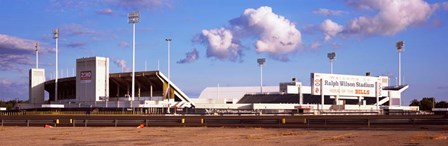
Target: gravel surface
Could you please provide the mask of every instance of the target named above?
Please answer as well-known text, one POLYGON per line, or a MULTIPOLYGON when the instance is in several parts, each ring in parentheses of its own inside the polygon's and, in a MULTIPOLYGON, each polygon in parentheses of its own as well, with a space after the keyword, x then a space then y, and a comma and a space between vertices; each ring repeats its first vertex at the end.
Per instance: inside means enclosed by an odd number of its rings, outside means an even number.
POLYGON ((0 127, 0 145, 4 146, 15 145, 29 146, 32 145, 132 145, 165 145, 178 146, 182 145, 207 146, 219 146, 240 145, 245 146, 258 145, 279 145, 283 146, 294 145, 329 145, 333 146, 338 145, 381 145, 385 146, 394 145, 426 145, 430 146, 443 145, 448 145, 448 129, 436 130, 421 129, 405 130, 400 129, 350 130, 343 130, 339 129, 329 130, 315 130, 303 129, 281 128, 240 128, 218 127, 147 127, 139 129, 132 127, 56 127, 52 128, 34 127, 0 127))

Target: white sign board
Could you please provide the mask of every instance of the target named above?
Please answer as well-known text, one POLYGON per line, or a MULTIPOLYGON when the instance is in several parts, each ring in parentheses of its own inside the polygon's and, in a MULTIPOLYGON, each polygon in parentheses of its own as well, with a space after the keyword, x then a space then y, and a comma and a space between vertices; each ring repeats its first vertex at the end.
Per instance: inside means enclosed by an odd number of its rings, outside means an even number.
POLYGON ((337 95, 342 96, 355 96, 372 97, 381 96, 382 87, 383 85, 387 86, 388 82, 388 78, 386 77, 357 76, 349 75, 330 74, 316 73, 312 73, 311 78, 312 94, 315 95, 322 95, 320 94, 335 96, 337 95))

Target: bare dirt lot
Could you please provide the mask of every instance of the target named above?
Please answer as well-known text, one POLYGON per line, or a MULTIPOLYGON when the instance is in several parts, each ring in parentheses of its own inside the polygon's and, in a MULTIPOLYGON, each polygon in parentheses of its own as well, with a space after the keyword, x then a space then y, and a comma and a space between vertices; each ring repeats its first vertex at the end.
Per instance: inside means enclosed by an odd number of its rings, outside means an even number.
POLYGON ((186 145, 200 146, 241 145, 247 146, 254 145, 315 145, 381 145, 385 146, 392 145, 427 145, 431 146, 440 145, 448 146, 448 130, 424 130, 419 129, 411 130, 389 129, 378 129, 372 130, 368 129, 354 130, 316 130, 304 129, 282 128, 240 128, 218 127, 147 127, 140 129, 133 127, 75 127, 57 127, 53 128, 33 127, 0 127, 0 145, 104 145, 169 145, 173 146, 186 145))

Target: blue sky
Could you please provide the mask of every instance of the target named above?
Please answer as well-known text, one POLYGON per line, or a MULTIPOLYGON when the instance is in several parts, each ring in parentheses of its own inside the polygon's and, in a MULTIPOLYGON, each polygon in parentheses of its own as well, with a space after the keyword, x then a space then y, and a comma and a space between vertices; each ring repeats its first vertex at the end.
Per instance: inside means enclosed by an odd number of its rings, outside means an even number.
POLYGON ((136 71, 144 70, 146 60, 148 70, 156 70, 159 62, 162 73, 167 74, 167 45, 164 38, 169 37, 173 39, 171 47, 171 79, 191 97, 197 97, 206 86, 259 86, 259 68, 256 62, 257 58, 267 58, 264 67, 264 85, 276 85, 280 82, 290 81, 293 76, 308 86, 311 72, 329 73, 330 66, 325 54, 336 51, 336 59, 333 72, 341 74, 362 75, 369 70, 374 76, 387 75, 391 77, 391 85, 395 83, 397 72, 397 51, 394 44, 401 39, 405 42, 405 51, 402 56, 403 81, 411 86, 403 95, 403 104, 408 104, 410 100, 425 97, 435 97, 439 100, 448 100, 448 61, 446 43, 448 36, 448 2, 440 0, 425 1, 421 0, 329 0, 307 1, 302 0, 266 1, 234 1, 196 0, 192 1, 170 0, 144 0, 126 1, 122 0, 88 1, 70 1, 42 0, 38 1, 17 0, 13 1, 0 1, 0 95, 1 100, 19 99, 28 100, 28 69, 35 67, 34 54, 34 42, 40 42, 40 67, 45 68, 48 80, 55 69, 55 44, 51 33, 53 28, 60 28, 59 55, 60 59, 59 67, 66 77, 67 69, 71 77, 76 58, 94 56, 110 57, 110 72, 121 72, 122 68, 129 71, 132 64, 132 26, 127 21, 127 14, 132 11, 140 11, 141 21, 136 24, 136 71))

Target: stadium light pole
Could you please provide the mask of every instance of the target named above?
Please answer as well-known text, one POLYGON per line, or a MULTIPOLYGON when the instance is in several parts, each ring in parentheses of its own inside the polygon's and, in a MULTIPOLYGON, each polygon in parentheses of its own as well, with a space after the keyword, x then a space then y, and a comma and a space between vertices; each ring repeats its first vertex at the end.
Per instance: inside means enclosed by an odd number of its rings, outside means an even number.
POLYGON ((404 50, 404 43, 403 41, 399 41, 396 43, 396 47, 398 52, 398 85, 401 85, 402 84, 401 79, 401 54, 404 50))
MULTIPOLYGON (((170 82, 169 84, 170 80, 170 46, 172 39, 170 38, 166 38, 165 41, 167 41, 168 57, 168 80, 167 93, 168 103, 170 102, 170 82)), ((170 105, 168 104, 168 109, 167 113, 170 113, 169 108, 170 105)))
POLYGON ((35 48, 36 61, 36 69, 38 69, 38 51, 39 43, 37 42, 36 41, 35 46, 36 50, 35 48))
POLYGON ((336 53, 334 52, 330 52, 332 53, 328 53, 327 56, 330 62, 331 72, 332 75, 333 73, 333 63, 336 57, 336 53))
POLYGON ((55 40, 56 49, 55 50, 56 57, 55 74, 55 102, 57 102, 58 98, 58 43, 59 33, 59 29, 57 28, 53 30, 53 37, 55 40))
POLYGON ((261 95, 263 92, 262 88, 263 84, 263 76, 262 71, 263 73, 262 68, 262 67, 266 60, 264 59, 266 58, 261 58, 257 59, 257 61, 258 65, 259 63, 260 69, 260 91, 261 95))
POLYGON ((139 22, 140 18, 139 17, 139 12, 132 12, 128 14, 128 22, 133 24, 133 41, 132 58, 132 91, 131 102, 130 107, 132 108, 133 107, 133 103, 135 95, 135 24, 139 22))

